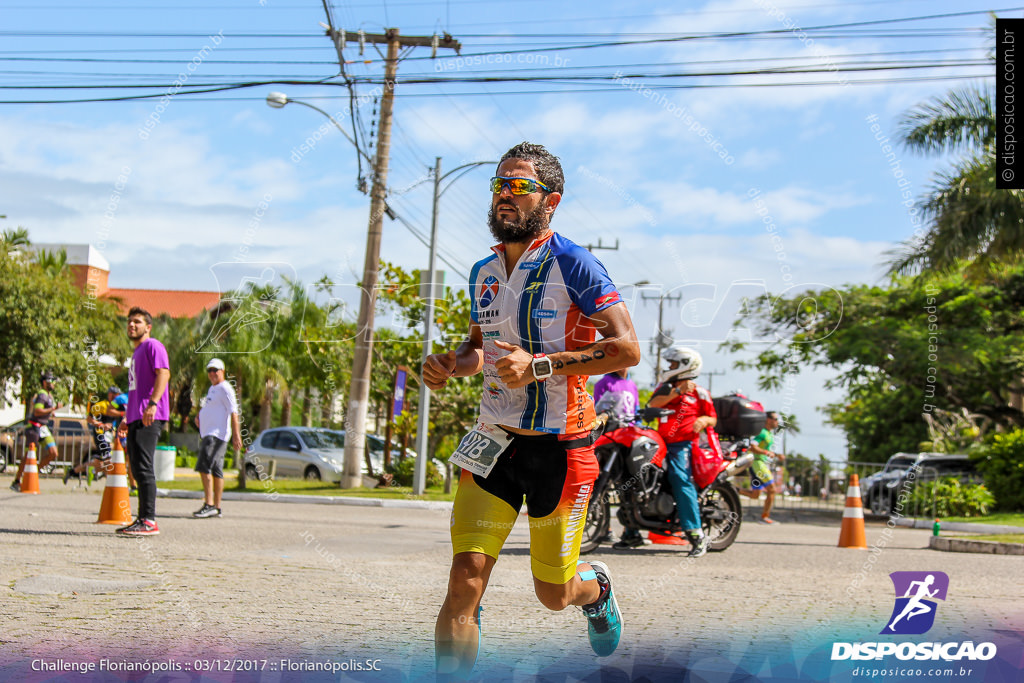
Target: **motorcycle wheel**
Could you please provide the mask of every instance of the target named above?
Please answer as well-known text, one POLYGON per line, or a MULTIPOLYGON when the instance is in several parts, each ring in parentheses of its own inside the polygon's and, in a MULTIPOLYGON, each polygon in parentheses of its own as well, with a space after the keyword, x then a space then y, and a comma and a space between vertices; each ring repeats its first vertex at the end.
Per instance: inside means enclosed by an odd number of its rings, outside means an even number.
POLYGON ((590 498, 580 549, 581 554, 590 553, 598 548, 610 529, 610 505, 605 495, 590 498))
POLYGON ((704 532, 710 538, 709 551, 723 551, 733 543, 738 535, 742 520, 742 512, 738 494, 731 484, 719 481, 714 483, 704 493, 701 500, 701 519, 704 532))

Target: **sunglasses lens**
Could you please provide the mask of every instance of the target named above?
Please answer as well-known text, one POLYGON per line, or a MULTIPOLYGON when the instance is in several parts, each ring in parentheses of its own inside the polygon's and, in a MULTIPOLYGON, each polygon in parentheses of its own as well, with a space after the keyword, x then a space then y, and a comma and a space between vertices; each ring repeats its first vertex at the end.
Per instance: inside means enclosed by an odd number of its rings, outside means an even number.
POLYGON ((513 194, 518 195, 522 195, 529 194, 536 191, 536 185, 532 180, 526 179, 515 179, 510 182, 510 187, 513 194))

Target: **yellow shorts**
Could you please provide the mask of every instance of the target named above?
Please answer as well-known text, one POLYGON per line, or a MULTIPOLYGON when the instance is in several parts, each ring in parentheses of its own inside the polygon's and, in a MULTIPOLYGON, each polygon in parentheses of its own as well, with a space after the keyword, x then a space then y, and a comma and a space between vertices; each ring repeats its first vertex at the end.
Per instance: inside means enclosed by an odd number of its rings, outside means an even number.
POLYGON ((497 558, 525 500, 529 517, 531 566, 533 574, 539 580, 554 584, 566 584, 575 573, 590 495, 599 472, 590 433, 567 435, 516 435, 485 480, 463 469, 452 512, 451 534, 454 553, 476 552, 497 558))

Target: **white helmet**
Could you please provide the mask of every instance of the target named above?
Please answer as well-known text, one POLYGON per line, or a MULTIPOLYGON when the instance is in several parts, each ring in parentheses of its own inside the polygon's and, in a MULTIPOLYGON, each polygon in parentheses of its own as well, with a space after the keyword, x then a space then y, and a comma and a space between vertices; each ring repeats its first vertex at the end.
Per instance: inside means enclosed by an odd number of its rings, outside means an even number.
POLYGON ((679 362, 679 367, 663 372, 659 379, 663 383, 672 381, 696 379, 700 372, 703 363, 701 355, 694 349, 677 344, 670 347, 664 352, 663 357, 667 362, 679 362))

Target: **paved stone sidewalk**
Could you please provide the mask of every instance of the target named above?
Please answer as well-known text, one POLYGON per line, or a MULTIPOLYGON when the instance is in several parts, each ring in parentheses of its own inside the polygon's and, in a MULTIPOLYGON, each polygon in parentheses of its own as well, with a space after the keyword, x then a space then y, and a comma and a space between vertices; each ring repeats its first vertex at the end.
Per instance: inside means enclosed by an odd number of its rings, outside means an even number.
MULTIPOLYGON (((144 539, 116 538, 113 526, 94 524, 102 490, 65 489, 58 480, 43 480, 43 496, 8 493, 4 477, 0 497, 0 635, 3 663, 63 655, 80 659, 111 655, 189 660, 227 656, 345 658, 380 657, 380 680, 427 679, 431 667, 433 622, 445 590, 450 552, 447 509, 407 509, 241 502, 225 503, 223 519, 192 519, 199 501, 160 498, 157 505, 161 535, 144 539)), ((658 662, 668 647, 688 651, 691 662, 729 654, 750 659, 758 645, 811 639, 875 639, 893 607, 892 570, 939 570, 950 574, 950 594, 928 638, 963 640, 969 628, 1021 630, 1021 558, 928 551, 928 532, 869 524, 867 543, 880 545, 876 552, 836 548, 838 523, 825 519, 821 524, 744 524, 737 542, 731 549, 689 562, 678 548, 656 545, 623 552, 604 547, 593 555, 610 565, 626 629, 618 652, 599 663, 628 673, 637 661, 658 662)), ((584 620, 574 609, 553 615, 532 597, 527 530, 524 519, 513 531, 485 597, 484 644, 480 665, 526 681, 537 670, 579 676, 600 666, 587 645, 584 620)))

